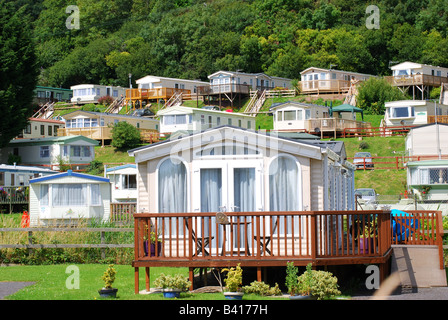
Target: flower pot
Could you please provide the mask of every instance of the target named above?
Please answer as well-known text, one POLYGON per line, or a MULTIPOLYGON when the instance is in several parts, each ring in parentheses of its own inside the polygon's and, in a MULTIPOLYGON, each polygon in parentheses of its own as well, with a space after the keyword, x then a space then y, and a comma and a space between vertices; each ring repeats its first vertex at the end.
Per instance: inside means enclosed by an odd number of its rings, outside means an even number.
POLYGON ((360 238, 359 241, 359 245, 360 253, 362 254, 366 253, 367 254, 369 253, 369 249, 373 254, 373 244, 374 238, 360 238))
POLYGON ((177 289, 164 289, 163 292, 163 297, 166 298, 179 298, 180 296, 181 290, 177 289))
POLYGON ((242 298, 244 294, 244 292, 224 292, 224 295, 227 300, 242 300, 242 298))
MULTIPOLYGON (((145 240, 144 243, 144 252, 145 256, 148 256, 149 251, 150 252, 150 256, 155 256, 156 252, 156 248, 155 243, 150 243, 150 245, 148 240, 145 240), (148 249, 148 245, 149 243, 149 247, 148 249)), ((157 242, 157 255, 160 256, 161 252, 161 242, 157 242)))
POLYGON ((116 296, 118 289, 116 288, 111 288, 109 289, 103 288, 100 290, 98 290, 100 297, 107 298, 116 298, 116 296))

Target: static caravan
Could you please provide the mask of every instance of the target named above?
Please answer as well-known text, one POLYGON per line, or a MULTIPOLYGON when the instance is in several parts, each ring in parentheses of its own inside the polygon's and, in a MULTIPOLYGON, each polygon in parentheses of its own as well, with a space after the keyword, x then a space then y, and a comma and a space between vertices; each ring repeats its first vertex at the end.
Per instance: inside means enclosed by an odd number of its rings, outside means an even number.
POLYGON ((1 159, 3 163, 7 162, 8 154, 11 153, 22 158, 20 163, 30 165, 48 165, 56 168, 59 164, 60 157, 68 164, 86 165, 93 161, 95 157, 94 147, 100 144, 96 141, 82 136, 67 136, 65 137, 38 138, 30 139, 16 139, 11 141, 8 147, 1 150, 1 159))
POLYGON ((414 75, 428 75, 440 77, 448 77, 448 68, 417 63, 407 61, 402 63, 391 66, 390 68, 392 71, 392 76, 401 78, 402 77, 411 77, 414 75))
POLYGON ((140 133, 157 133, 159 128, 159 121, 152 118, 127 115, 112 113, 106 113, 78 110, 64 115, 66 126, 58 131, 58 136, 66 136, 81 135, 93 139, 104 142, 112 140, 112 129, 115 124, 123 121, 128 123, 139 129, 140 133))
POLYGON ((137 202, 137 169, 135 164, 126 164, 119 166, 106 168, 105 174, 107 178, 109 178, 111 182, 112 202, 118 203, 125 202, 137 202))
POLYGON ((34 138, 43 138, 48 137, 57 136, 57 129, 65 127, 65 122, 60 120, 48 119, 33 118, 29 118, 28 123, 24 130, 22 132, 17 138, 23 138, 27 139, 34 138))
POLYGON ((70 170, 66 172, 30 180, 30 226, 47 225, 61 223, 63 224, 76 223, 81 219, 97 219, 101 221, 107 221, 110 216, 110 204, 111 200, 110 183, 109 179, 101 177, 78 173, 73 172, 70 170))
POLYGON ((37 86, 34 92, 33 102, 37 104, 44 104, 50 102, 70 102, 74 92, 70 89, 60 88, 37 86))
POLYGON ((306 94, 323 93, 346 93, 350 87, 352 81, 365 81, 374 76, 374 75, 339 70, 310 67, 301 72, 301 77, 300 86, 302 93, 306 94))
POLYGON ((0 164, 0 186, 4 187, 8 187, 29 186, 29 180, 34 178, 46 176, 58 173, 57 171, 53 171, 46 168, 38 167, 26 166, 16 165, 12 165, 0 164))
POLYGON ((448 124, 437 124, 433 123, 412 128, 407 135, 405 144, 406 148, 406 154, 414 159, 418 159, 417 157, 428 160, 433 159, 438 159, 439 154, 445 157, 448 156, 448 140, 444 137, 448 137, 448 124))
POLYGON ((403 100, 401 101, 386 102, 385 105, 386 113, 385 111, 384 123, 386 127, 403 126, 419 126, 433 122, 436 114, 440 117, 448 115, 448 105, 444 105, 430 101, 422 100, 403 100))
POLYGON ((274 118, 274 131, 300 131, 302 130, 309 131, 309 127, 308 123, 310 119, 329 118, 329 107, 319 105, 296 102, 287 102, 274 104, 270 108, 274 118))
POLYGON ((291 89, 292 88, 291 79, 279 77, 271 76, 267 75, 263 73, 249 73, 226 71, 219 71, 207 76, 210 80, 210 86, 220 86, 223 92, 227 88, 234 87, 240 85, 248 86, 250 90, 265 89, 272 89, 278 87, 282 88, 291 89))
POLYGON ((192 131, 196 132, 215 127, 226 125, 236 126, 242 128, 255 130, 255 117, 235 112, 227 112, 203 109, 180 106, 175 106, 160 111, 156 114, 160 117, 160 133, 173 133, 177 131, 192 131))
POLYGON ((392 76, 384 77, 391 85, 399 88, 403 92, 405 92, 413 96, 413 99, 420 98, 423 100, 429 97, 431 89, 435 87, 439 87, 444 83, 448 83, 448 68, 417 63, 407 61, 402 63, 397 64, 391 67, 392 72, 392 76))
POLYGON ((176 89, 189 90, 192 94, 197 92, 197 87, 206 85, 209 83, 198 80, 191 80, 174 78, 160 77, 148 75, 136 81, 139 89, 144 89, 167 88, 172 88, 176 89))
MULTIPOLYGON (((196 235, 211 239, 207 246, 208 257, 223 257, 223 253, 236 251, 255 252, 259 249, 254 244, 256 218, 250 216, 250 212, 262 212, 261 219, 276 212, 318 210, 352 210, 354 206, 354 167, 323 142, 306 142, 283 138, 270 134, 256 132, 228 126, 224 126, 128 151, 129 155, 134 156, 138 167, 137 186, 138 191, 137 212, 157 215, 161 213, 192 213, 199 217, 203 214, 213 213, 210 217, 199 219, 189 227, 195 228, 196 235), (238 216, 231 216, 234 227, 232 234, 228 229, 227 238, 223 236, 226 225, 219 223, 219 212, 229 215, 238 211, 238 216)), ((274 256, 282 254, 276 245, 280 242, 289 241, 289 248, 293 247, 297 252, 308 245, 309 238, 299 236, 299 229, 304 230, 310 227, 309 222, 297 217, 276 216, 273 220, 266 219, 260 228, 274 231, 276 236, 272 237, 273 247, 270 253, 274 256), (280 241, 276 235, 284 236, 280 241), (293 241, 294 236, 301 241, 293 241)), ((171 239, 183 238, 184 229, 158 219, 158 228, 165 227, 164 234, 169 234, 171 239)), ((166 257, 177 248, 179 244, 175 240, 163 248, 166 257)), ((185 251, 180 246, 178 254, 185 251)), ((342 226, 341 219, 338 226, 342 226)))
POLYGON ((99 99, 106 96, 112 97, 114 99, 120 98, 125 96, 126 92, 126 88, 121 87, 117 86, 111 86, 92 84, 81 84, 70 87, 73 92, 73 96, 71 99, 71 103, 82 104, 92 103, 97 104, 99 99))

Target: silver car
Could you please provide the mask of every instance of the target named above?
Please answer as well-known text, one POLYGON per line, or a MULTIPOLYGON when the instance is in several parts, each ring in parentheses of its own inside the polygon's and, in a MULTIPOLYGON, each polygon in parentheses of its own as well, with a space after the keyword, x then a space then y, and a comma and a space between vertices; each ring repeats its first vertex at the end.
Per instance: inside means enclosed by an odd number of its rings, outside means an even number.
POLYGON ((371 188, 360 188, 355 190, 355 197, 357 196, 366 202, 375 203, 377 203, 377 198, 378 194, 376 193, 375 189, 371 188))

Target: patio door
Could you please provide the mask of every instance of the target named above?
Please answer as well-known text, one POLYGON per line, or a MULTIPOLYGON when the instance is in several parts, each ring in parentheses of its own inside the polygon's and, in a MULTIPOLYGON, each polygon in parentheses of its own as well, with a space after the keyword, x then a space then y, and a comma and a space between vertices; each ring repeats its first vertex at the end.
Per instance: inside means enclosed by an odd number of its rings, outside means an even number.
MULTIPOLYGON (((231 160, 227 161, 217 160, 198 161, 194 166, 193 171, 193 190, 197 190, 193 195, 193 208, 195 212, 243 212, 262 211, 262 180, 261 162, 257 160, 245 161, 239 161, 231 160)), ((230 226, 220 226, 220 228, 216 229, 216 220, 213 214, 211 220, 211 230, 209 230, 209 218, 204 218, 204 230, 198 230, 202 235, 207 237, 211 234, 214 238, 211 244, 211 248, 212 252, 216 252, 216 247, 223 248, 227 251, 232 250, 238 250, 243 248, 248 245, 243 240, 252 237, 250 227, 245 228, 243 224, 241 224, 238 231, 236 223, 232 232, 234 238, 232 242, 227 238, 227 243, 222 243, 222 234, 225 227, 228 235, 231 234, 230 226), (234 243, 232 249, 230 243, 234 243)), ((253 222, 249 219, 245 221, 249 224, 253 222)), ((235 216, 233 222, 238 222, 235 216)))

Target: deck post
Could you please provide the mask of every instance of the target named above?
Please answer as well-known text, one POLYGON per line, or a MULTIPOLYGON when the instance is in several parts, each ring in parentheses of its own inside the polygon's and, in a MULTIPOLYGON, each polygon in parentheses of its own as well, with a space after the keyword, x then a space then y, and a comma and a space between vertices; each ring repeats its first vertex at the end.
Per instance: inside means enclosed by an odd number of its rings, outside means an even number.
POLYGON ((145 287, 147 292, 151 291, 150 290, 150 269, 149 267, 145 267, 145 287))
POLYGON ((189 267, 189 281, 191 282, 190 291, 193 291, 194 289, 194 269, 193 267, 189 267))
POLYGON ((139 292, 139 269, 140 268, 136 267, 134 269, 134 278, 135 290, 135 294, 138 294, 139 292))
POLYGON ((257 267, 257 281, 260 282, 262 281, 262 276, 261 267, 257 267))

